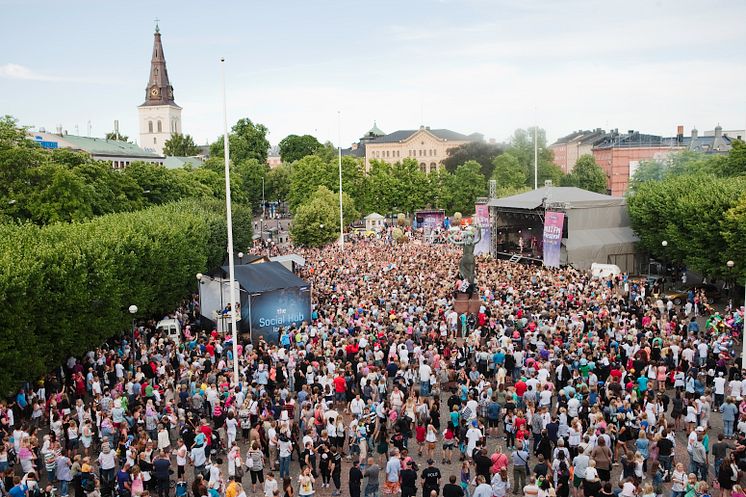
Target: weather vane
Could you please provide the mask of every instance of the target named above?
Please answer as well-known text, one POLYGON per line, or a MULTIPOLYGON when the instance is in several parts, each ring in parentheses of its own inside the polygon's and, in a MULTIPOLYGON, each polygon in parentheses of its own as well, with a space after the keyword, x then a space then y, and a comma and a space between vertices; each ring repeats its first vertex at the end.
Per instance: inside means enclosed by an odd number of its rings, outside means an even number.
POLYGON ((159 23, 160 19, 157 18, 154 20, 155 24, 155 32, 158 33, 159 33, 159 23))

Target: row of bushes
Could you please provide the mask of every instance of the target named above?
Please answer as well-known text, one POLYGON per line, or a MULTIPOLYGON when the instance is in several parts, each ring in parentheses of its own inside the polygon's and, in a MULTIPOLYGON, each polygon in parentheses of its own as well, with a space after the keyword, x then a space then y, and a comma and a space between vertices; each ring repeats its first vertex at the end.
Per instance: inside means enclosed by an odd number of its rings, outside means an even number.
MULTIPOLYGON (((58 224, 42 227, 31 225, 0 225, 0 327, 3 333, 0 343, 0 392, 6 393, 15 390, 24 381, 34 380, 72 355, 78 355, 97 346, 116 333, 128 329, 131 318, 127 308, 132 304, 139 306, 138 316, 155 316, 173 309, 195 286, 195 273, 220 265, 225 256, 227 236, 224 209, 219 201, 187 200, 134 212, 106 215, 84 223, 58 224)), ((251 213, 247 207, 234 208, 235 249, 249 247, 251 239, 251 213)))

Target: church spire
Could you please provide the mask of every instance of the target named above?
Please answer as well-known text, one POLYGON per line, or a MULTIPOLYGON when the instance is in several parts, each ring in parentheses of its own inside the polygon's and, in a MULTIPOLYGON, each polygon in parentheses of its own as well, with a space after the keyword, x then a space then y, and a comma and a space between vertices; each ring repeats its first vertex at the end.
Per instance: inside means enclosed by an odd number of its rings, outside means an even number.
POLYGON ((156 19, 153 49, 149 81, 146 90, 146 99, 144 105, 148 106, 153 105, 175 105, 173 93, 173 88, 170 84, 167 71, 165 58, 161 41, 161 36, 159 26, 156 19))

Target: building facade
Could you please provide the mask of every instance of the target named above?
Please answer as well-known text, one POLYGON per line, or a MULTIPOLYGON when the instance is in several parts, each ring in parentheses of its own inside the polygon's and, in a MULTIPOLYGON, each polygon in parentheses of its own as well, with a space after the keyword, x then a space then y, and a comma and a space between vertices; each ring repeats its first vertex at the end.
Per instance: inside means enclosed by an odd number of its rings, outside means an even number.
POLYGON ((407 158, 416 159, 422 172, 430 174, 440 168, 452 149, 468 143, 483 140, 483 136, 477 133, 466 135, 445 129, 432 129, 426 126, 421 126, 416 130, 400 130, 385 135, 375 124, 373 128, 356 144, 349 149, 344 150, 343 154, 364 158, 365 167, 367 172, 373 160, 380 160, 391 164, 402 161, 407 158))
POLYGON ((553 152, 553 162, 566 174, 571 173, 579 157, 586 154, 591 154, 594 145, 602 141, 606 134, 600 127, 593 130, 583 130, 577 131, 559 139, 549 147, 553 152))
POLYGON ((140 135, 140 146, 144 149, 162 155, 165 142, 174 134, 182 132, 181 114, 182 108, 175 103, 173 88, 169 80, 159 27, 156 24, 151 62, 150 76, 146 89, 145 102, 138 107, 140 135))
POLYGON ((627 190, 630 180, 642 161, 657 160, 664 161, 673 153, 685 150, 711 154, 720 154, 729 152, 733 140, 744 135, 742 131, 736 130, 725 133, 719 125, 713 131, 700 135, 697 129, 691 129, 691 136, 684 136, 684 126, 678 125, 675 136, 667 137, 642 133, 631 129, 622 134, 616 129, 606 132, 600 128, 576 131, 559 139, 549 147, 554 153, 554 162, 565 174, 570 173, 579 157, 586 154, 592 154, 597 163, 607 175, 607 192, 613 196, 623 196, 627 190))
POLYGON ((43 148, 50 149, 68 149, 85 153, 95 160, 109 162, 114 169, 123 169, 133 162, 146 162, 162 164, 164 159, 156 153, 144 150, 133 143, 122 141, 72 135, 65 133, 49 133, 42 131, 38 132, 29 132, 29 138, 43 148))

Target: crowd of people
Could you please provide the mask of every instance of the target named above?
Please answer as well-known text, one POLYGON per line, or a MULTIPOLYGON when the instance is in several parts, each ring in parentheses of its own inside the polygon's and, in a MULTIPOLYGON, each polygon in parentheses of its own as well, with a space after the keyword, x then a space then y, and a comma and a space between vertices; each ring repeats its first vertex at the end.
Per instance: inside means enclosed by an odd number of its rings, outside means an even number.
POLYGON ((155 321, 140 324, 133 337, 119 337, 59 367, 0 406, 2 494, 11 496, 142 497, 243 497, 255 494, 309 497, 318 494, 361 496, 503 497, 507 494, 544 497, 658 497, 703 497, 715 490, 725 497, 741 497, 746 458, 746 374, 735 351, 744 320, 738 310, 715 311, 702 294, 691 292, 684 306, 673 306, 623 275, 599 279, 571 268, 547 269, 481 257, 476 266, 479 313, 457 312, 452 299, 460 252, 450 244, 429 244, 412 234, 401 244, 388 237, 316 249, 295 249, 308 261, 300 274, 313 284, 313 319, 280 330, 278 344, 239 338, 238 357, 233 357, 233 338, 201 324, 196 296, 172 314, 183 324, 184 336, 177 344, 155 333, 155 321), (241 381, 236 385, 231 371, 238 358, 241 381))

